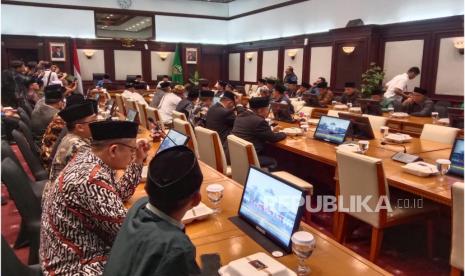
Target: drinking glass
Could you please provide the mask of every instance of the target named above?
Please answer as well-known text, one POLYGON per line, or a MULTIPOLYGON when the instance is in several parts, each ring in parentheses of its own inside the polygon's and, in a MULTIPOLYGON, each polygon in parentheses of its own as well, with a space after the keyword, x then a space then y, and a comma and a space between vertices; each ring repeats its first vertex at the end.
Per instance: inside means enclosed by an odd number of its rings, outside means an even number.
POLYGON ((385 126, 381 126, 380 128, 380 132, 382 136, 383 141, 388 135, 389 133, 389 127, 385 126))
POLYGON ((352 108, 352 104, 353 103, 349 102, 348 101, 347 106, 349 109, 352 108))
POLYGON ((393 107, 389 107, 388 110, 390 118, 391 116, 392 118, 392 116, 394 112, 394 108, 393 107))
POLYGON ((437 124, 439 117, 439 113, 437 112, 432 112, 431 115, 432 119, 432 123, 435 124, 437 124))
POLYGON ((221 211, 220 207, 219 209, 219 204, 222 198, 223 198, 224 188, 222 185, 218 184, 209 184, 206 189, 208 198, 211 203, 212 203, 214 207, 213 210, 215 214, 219 214, 221 211))
POLYGON ((449 170, 451 165, 451 161, 447 159, 437 159, 436 161, 436 165, 440 175, 439 180, 442 181, 444 180, 444 176, 449 170))
POLYGON ((360 153, 365 154, 369 147, 369 141, 365 140, 359 140, 358 143, 359 148, 360 152, 360 153))
POLYGON ((337 103, 337 101, 333 100, 332 103, 333 108, 337 103))
POLYGON ((293 252, 297 257, 299 261, 298 267, 296 273, 300 276, 307 275, 311 273, 311 269, 305 264, 306 259, 308 259, 312 254, 315 247, 316 242, 312 234, 304 231, 301 231, 294 233, 291 239, 292 241, 292 248, 293 252))

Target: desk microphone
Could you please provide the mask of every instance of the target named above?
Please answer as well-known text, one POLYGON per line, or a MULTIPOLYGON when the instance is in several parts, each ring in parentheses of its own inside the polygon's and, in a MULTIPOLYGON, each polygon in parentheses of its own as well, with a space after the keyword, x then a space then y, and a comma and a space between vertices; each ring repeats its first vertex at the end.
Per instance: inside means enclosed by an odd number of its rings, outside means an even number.
POLYGON ((390 145, 399 146, 403 147, 404 151, 404 153, 407 153, 407 150, 405 146, 401 144, 392 143, 388 143, 384 141, 383 142, 382 140, 381 145, 390 145))

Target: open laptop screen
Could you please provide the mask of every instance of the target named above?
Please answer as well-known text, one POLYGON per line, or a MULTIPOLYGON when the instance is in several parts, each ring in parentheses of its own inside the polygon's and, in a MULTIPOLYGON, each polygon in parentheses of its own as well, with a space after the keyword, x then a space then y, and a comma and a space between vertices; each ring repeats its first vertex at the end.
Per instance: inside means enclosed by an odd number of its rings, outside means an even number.
POLYGON ((179 132, 172 129, 170 129, 162 143, 160 145, 158 149, 157 153, 174 146, 181 145, 186 145, 189 139, 189 137, 179 132))
POLYGON ((463 177, 464 175, 464 140, 462 139, 456 139, 453 149, 450 156, 451 166, 449 172, 452 174, 457 175, 463 177))
POLYGON ((322 140, 337 144, 342 144, 344 141, 348 130, 350 126, 350 121, 348 120, 327 116, 321 116, 320 120, 314 135, 314 139, 322 140))
POLYGON ((300 204, 304 198, 305 192, 299 188, 281 179, 254 167, 250 167, 245 185, 239 210, 239 216, 253 226, 260 232, 272 240, 278 245, 289 252, 291 247, 291 236, 298 228, 301 218, 304 205, 300 204))

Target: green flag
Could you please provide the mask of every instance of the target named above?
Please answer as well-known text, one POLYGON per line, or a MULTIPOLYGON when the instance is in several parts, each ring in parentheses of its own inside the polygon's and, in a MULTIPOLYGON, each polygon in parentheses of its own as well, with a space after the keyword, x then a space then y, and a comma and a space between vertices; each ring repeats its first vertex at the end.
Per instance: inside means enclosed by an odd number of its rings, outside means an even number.
POLYGON ((175 54, 172 67, 172 81, 173 83, 182 84, 183 82, 183 73, 181 61, 180 52, 177 44, 176 47, 175 54))

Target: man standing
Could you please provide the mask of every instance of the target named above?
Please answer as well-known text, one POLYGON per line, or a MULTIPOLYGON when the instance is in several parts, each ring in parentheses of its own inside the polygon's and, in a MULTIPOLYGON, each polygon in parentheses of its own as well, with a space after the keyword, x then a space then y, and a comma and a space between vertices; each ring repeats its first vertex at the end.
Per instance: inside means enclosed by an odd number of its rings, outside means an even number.
POLYGON ((78 151, 90 149, 90 140, 91 136, 89 124, 97 120, 97 116, 94 111, 93 103, 89 100, 82 102, 84 103, 68 106, 67 104, 66 108, 59 112, 58 114, 66 123, 66 127, 68 132, 61 141, 56 151, 56 153, 53 159, 50 172, 50 180, 55 182, 55 180, 66 165, 74 156, 78 151))
POLYGON ((50 62, 44 62, 43 65, 44 71, 43 75, 42 80, 44 87, 46 87, 50 85, 57 84, 62 85, 62 83, 57 74, 57 73, 52 70, 52 66, 50 62))
POLYGON ((289 83, 289 81, 295 82, 296 84, 298 83, 298 79, 296 75, 293 70, 293 68, 292 66, 288 66, 285 71, 285 76, 283 82, 284 83, 289 83))
POLYGON ((31 126, 33 134, 38 137, 42 137, 46 129, 52 120, 55 115, 64 107, 64 100, 63 102, 65 88, 57 84, 58 85, 50 85, 46 87, 44 92, 45 98, 44 104, 37 104, 35 109, 33 110, 31 118, 31 126))
POLYGON ((351 104, 355 104, 360 96, 358 91, 355 87, 355 83, 353 82, 346 82, 344 86, 344 90, 343 94, 339 99, 338 101, 344 104, 351 103, 351 104))
POLYGON ((413 92, 411 96, 404 101, 401 106, 401 110, 411 115, 411 116, 426 117, 430 116, 434 108, 434 102, 426 96, 427 92, 426 90, 418 87, 415 87, 413 92))
POLYGON ((125 121, 101 121, 90 124, 92 139, 91 151, 86 151, 79 154, 67 164, 58 177, 45 191, 43 195, 40 246, 40 257, 44 275, 101 275, 103 271, 110 249, 126 215, 126 209, 123 203, 132 196, 140 180, 143 161, 147 156, 148 145, 142 141, 136 144, 136 138, 138 127, 136 123, 125 121), (118 179, 116 175, 116 170, 125 170, 124 175, 118 179))
POLYGON ((279 132, 277 133, 273 132, 267 121, 264 119, 268 116, 269 110, 269 99, 265 97, 250 98, 249 105, 252 111, 248 110, 239 114, 234 124, 232 132, 235 135, 254 144, 258 159, 261 167, 266 167, 271 170, 275 169, 277 165, 277 161, 273 158, 263 154, 264 148, 266 142, 274 143, 282 140, 286 138, 286 134, 279 132))
POLYGON ((409 80, 412 80, 417 77, 420 73, 420 69, 417 67, 411 67, 407 72, 396 76, 393 79, 386 83, 386 92, 384 93, 384 97, 388 103, 392 103, 394 101, 401 102, 408 97, 404 92, 407 91, 407 84, 409 80))

